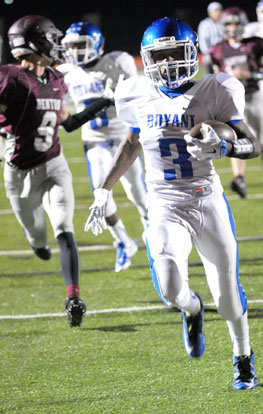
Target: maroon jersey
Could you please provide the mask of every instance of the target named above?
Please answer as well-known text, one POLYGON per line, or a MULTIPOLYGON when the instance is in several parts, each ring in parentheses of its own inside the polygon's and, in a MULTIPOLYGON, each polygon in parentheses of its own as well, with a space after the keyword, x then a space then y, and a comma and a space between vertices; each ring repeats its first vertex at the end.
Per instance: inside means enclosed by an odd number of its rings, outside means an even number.
MULTIPOLYGON (((260 67, 262 67, 261 61, 263 54, 263 39, 256 37, 242 39, 238 48, 234 48, 230 46, 227 40, 219 43, 213 46, 209 50, 213 64, 217 65, 221 71, 231 73, 231 70, 235 67, 243 67, 248 70, 252 72, 259 72, 260 67)), ((246 93, 253 92, 258 90, 258 81, 253 79, 249 79, 242 81, 244 85, 246 93)))
POLYGON ((28 169, 38 165, 47 161, 58 155, 61 149, 57 134, 60 121, 60 115, 63 101, 63 97, 67 90, 62 74, 55 69, 48 67, 46 70, 47 79, 45 83, 32 72, 20 66, 8 65, 2 65, 0 68, 0 110, 1 114, 0 119, 1 136, 7 131, 7 145, 10 165, 20 169, 28 169))

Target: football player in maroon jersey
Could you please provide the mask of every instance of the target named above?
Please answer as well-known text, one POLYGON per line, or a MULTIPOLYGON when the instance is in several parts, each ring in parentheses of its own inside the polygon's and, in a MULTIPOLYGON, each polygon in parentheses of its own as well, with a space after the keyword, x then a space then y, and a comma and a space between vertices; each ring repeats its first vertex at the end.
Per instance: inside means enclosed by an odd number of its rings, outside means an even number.
MULTIPOLYGON (((263 118, 260 110, 263 106, 263 95, 259 87, 259 82, 263 77, 263 39, 256 37, 243 38, 244 28, 248 21, 245 13, 237 7, 231 7, 224 10, 221 21, 223 26, 223 31, 225 40, 210 48, 210 53, 212 60, 215 74, 221 71, 230 73, 242 82, 245 88, 245 96, 246 100, 245 109, 245 114, 246 122, 252 129, 259 140, 262 148, 263 146, 263 118)), ((245 170, 245 160, 231 158, 232 167, 234 178, 230 183, 230 188, 237 193, 244 199, 247 195, 247 188, 244 180, 245 170)))
POLYGON ((65 306, 70 326, 80 326, 87 307, 79 297, 80 269, 78 248, 75 240, 73 224, 74 198, 71 173, 64 157, 58 135, 58 129, 61 124, 69 133, 95 116, 101 110, 112 103, 110 99, 100 98, 85 110, 75 115, 70 115, 63 103, 63 97, 67 91, 62 74, 52 66, 59 54, 58 37, 62 34, 49 19, 42 16, 28 15, 16 21, 9 29, 8 36, 12 55, 20 62, 16 65, 0 65, 0 121, 1 135, 6 139, 4 177, 6 193, 18 221, 22 227, 26 237, 36 255, 43 260, 51 259, 51 251, 47 241, 47 230, 44 212, 48 214, 54 233, 59 245, 62 272, 66 287, 67 296, 65 306))

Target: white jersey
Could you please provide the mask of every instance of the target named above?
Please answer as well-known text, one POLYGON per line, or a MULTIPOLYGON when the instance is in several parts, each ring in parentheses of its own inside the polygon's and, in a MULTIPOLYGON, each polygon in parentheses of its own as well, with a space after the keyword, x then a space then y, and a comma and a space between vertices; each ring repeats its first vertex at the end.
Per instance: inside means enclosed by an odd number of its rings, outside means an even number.
POLYGON ((199 161, 191 157, 187 151, 184 136, 192 127, 202 121, 215 119, 224 122, 242 120, 245 102, 244 97, 244 87, 237 79, 225 73, 221 73, 217 75, 207 75, 198 82, 192 83, 192 87, 182 94, 172 99, 153 86, 142 76, 135 77, 121 82, 117 87, 115 95, 115 102, 118 116, 136 132, 140 132, 140 141, 143 148, 146 172, 146 179, 149 198, 169 202, 194 197, 193 190, 199 187, 203 187, 219 181, 211 160, 199 161))
POLYGON ((263 22, 249 22, 245 27, 243 35, 244 38, 254 37, 258 37, 263 38, 263 22))
MULTIPOLYGON (((120 74, 124 74, 124 78, 128 78, 137 74, 137 69, 133 57, 125 52, 117 51, 106 54, 100 58, 96 64, 91 67, 87 68, 70 64, 63 64, 57 67, 64 75, 65 82, 68 88, 69 95, 75 106, 78 113, 90 104, 93 100, 102 97, 104 92, 106 79, 109 77, 113 80, 113 88, 115 88, 119 78, 120 74)), ((88 142, 103 142, 110 140, 119 141, 127 136, 128 128, 117 118, 115 106, 110 106, 106 111, 101 113, 100 116, 90 121, 82 126, 82 140, 88 142)))

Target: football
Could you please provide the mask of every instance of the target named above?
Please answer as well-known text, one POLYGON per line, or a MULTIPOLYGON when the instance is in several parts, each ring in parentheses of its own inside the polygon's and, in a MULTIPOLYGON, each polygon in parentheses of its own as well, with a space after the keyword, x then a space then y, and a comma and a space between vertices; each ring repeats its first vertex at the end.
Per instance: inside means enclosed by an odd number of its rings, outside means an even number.
POLYGON ((203 122, 211 126, 215 131, 219 138, 226 141, 230 141, 237 140, 237 136, 236 133, 233 128, 226 124, 226 123, 215 120, 209 120, 199 123, 190 129, 189 133, 191 136, 200 139, 204 139, 200 130, 203 122))

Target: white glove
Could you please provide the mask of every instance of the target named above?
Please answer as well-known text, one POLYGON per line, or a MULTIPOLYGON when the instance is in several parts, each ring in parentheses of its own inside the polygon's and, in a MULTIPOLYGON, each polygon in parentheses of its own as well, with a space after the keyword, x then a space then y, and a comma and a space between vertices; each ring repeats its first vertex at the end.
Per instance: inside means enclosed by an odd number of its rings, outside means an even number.
POLYGON ((200 139, 192 137, 188 134, 184 135, 184 138, 187 143, 187 152, 194 158, 200 161, 211 159, 221 158, 225 156, 227 151, 227 142, 220 139, 212 127, 208 124, 202 123, 202 126, 200 130, 204 139, 200 139))
POLYGON ((92 233, 96 236, 102 233, 107 227, 105 218, 107 201, 108 200, 109 192, 108 190, 102 188, 98 188, 94 190, 94 195, 95 199, 93 203, 89 208, 91 211, 84 228, 84 231, 88 231, 91 227, 92 233))
POLYGON ((103 97, 108 99, 113 100, 114 96, 113 84, 113 80, 111 78, 107 78, 106 81, 105 88, 103 93, 103 97))

